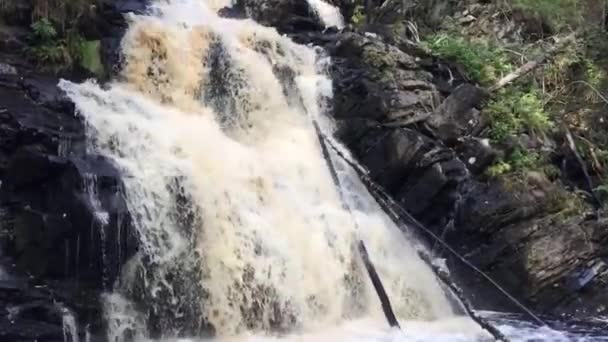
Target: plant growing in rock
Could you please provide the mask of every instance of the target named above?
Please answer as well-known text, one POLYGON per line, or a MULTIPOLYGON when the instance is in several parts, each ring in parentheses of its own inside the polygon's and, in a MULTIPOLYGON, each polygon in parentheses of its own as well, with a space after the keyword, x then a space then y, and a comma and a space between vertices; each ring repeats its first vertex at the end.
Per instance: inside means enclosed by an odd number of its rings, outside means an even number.
POLYGON ((425 39, 425 45, 437 56, 454 62, 462 66, 464 72, 474 81, 486 85, 493 83, 503 75, 511 71, 513 67, 504 51, 488 42, 480 42, 473 41, 454 32, 446 32, 433 35, 425 39))
POLYGON ((505 89, 494 99, 489 102, 486 108, 485 113, 489 121, 490 129, 489 135, 492 140, 499 142, 510 136, 516 136, 522 133, 526 133, 537 136, 546 134, 555 124, 550 116, 545 110, 543 101, 540 95, 536 90, 532 89, 525 91, 521 89, 505 89))
POLYGON ((84 41, 76 29, 67 30, 64 38, 60 38, 58 33, 50 19, 44 18, 33 23, 31 26, 32 31, 31 36, 31 45, 27 47, 25 51, 29 58, 42 67, 49 67, 55 70, 65 69, 72 66, 78 61, 84 41))

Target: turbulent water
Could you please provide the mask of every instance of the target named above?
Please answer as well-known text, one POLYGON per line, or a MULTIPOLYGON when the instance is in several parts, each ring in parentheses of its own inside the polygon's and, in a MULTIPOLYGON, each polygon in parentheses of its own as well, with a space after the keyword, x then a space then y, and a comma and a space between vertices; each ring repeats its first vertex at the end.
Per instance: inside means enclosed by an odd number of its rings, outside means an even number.
MULTIPOLYGON (((416 256, 417 245, 387 219, 347 166, 333 159, 343 186, 344 202, 334 183, 311 121, 318 120, 325 131, 331 132, 331 123, 324 115, 326 101, 331 97, 331 83, 324 71, 330 61, 313 47, 297 45, 271 28, 263 27, 252 21, 219 18, 215 11, 229 3, 220 1, 172 0, 157 2, 146 16, 133 16, 122 46, 125 63, 120 80, 101 88, 93 82, 78 84, 62 81, 61 85, 86 121, 90 150, 110 157, 123 172, 126 199, 140 243, 140 252, 127 263, 113 291, 104 297, 108 336, 112 342, 149 339, 204 338, 206 333, 220 339, 268 339, 345 340, 470 341, 488 338, 471 320, 455 315, 445 294, 431 270, 416 256), (378 300, 355 249, 357 239, 364 240, 406 334, 387 328, 378 300)), ((308 1, 327 27, 343 25, 338 10, 320 0, 308 1)))

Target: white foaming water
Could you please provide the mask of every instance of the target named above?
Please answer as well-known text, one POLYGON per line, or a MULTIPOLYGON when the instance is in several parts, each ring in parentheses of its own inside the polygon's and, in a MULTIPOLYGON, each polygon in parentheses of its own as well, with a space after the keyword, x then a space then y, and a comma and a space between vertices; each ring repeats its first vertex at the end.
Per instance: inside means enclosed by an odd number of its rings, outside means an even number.
POLYGON ((126 199, 140 242, 140 252, 128 262, 114 292, 104 298, 111 342, 148 338, 148 331, 156 338, 167 339, 180 336, 198 336, 210 330, 219 338, 239 338, 281 333, 285 339, 358 339, 360 335, 392 340, 401 334, 386 329, 380 304, 357 255, 356 240, 363 239, 403 326, 414 333, 409 340, 417 341, 431 333, 433 340, 470 341, 484 335, 466 319, 456 318, 435 276, 416 254, 414 244, 390 222, 347 166, 336 161, 352 213, 344 209, 323 156, 310 118, 323 119, 323 98, 331 97, 331 82, 323 73, 328 61, 313 48, 297 45, 271 28, 263 27, 250 20, 220 19, 214 11, 225 4, 218 0, 209 5, 195 0, 158 1, 149 16, 134 17, 122 45, 126 63, 121 80, 103 88, 91 81, 78 85, 63 80, 60 85, 75 103, 86 122, 90 148, 114 161, 124 174, 126 199))
POLYGON ((78 330, 75 318, 71 311, 64 307, 59 305, 58 309, 61 311, 62 317, 62 322, 63 338, 64 342, 79 342, 78 330))
POLYGON ((318 16, 321 20, 325 27, 330 27, 334 26, 338 28, 344 28, 344 20, 338 8, 333 6, 322 0, 307 0, 308 3, 318 16))

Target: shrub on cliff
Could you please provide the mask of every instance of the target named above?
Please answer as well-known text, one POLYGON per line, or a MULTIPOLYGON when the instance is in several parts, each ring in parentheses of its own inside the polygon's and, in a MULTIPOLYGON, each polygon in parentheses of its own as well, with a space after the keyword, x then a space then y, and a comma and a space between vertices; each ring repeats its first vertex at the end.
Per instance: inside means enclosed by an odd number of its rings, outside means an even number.
POLYGON ((56 70, 68 68, 72 66, 78 61, 83 44, 83 40, 76 30, 72 29, 67 31, 64 38, 60 38, 57 31, 49 19, 44 18, 37 21, 31 25, 32 32, 31 37, 31 45, 26 48, 26 53, 31 60, 40 66, 50 68, 56 70))
POLYGON ((488 42, 473 41, 454 32, 448 32, 439 33, 426 38, 425 41, 426 46, 437 56, 459 64, 473 81, 483 84, 490 84, 513 69, 513 67, 503 50, 488 42))

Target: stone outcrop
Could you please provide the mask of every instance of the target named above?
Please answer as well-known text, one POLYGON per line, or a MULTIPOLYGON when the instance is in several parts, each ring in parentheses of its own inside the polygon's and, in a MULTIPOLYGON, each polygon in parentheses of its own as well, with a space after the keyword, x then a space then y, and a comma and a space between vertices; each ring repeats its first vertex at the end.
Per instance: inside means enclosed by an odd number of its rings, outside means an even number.
POLYGON ((263 25, 275 27, 280 33, 292 33, 304 31, 318 31, 324 29, 319 19, 315 16, 314 12, 310 7, 307 1, 289 0, 237 0, 232 7, 224 8, 220 10, 219 14, 226 17, 239 18, 250 18, 263 25))
MULTIPOLYGON (((0 134, 1 138, 0 161, 0 207, 2 211, 1 254, 11 257, 1 266, 16 275, 30 276, 39 285, 49 287, 49 291, 32 294, 31 286, 23 282, 9 282, 8 287, 14 287, 16 303, 9 301, 11 297, 5 298, 7 310, 19 310, 20 305, 28 305, 28 298, 36 298, 36 310, 55 312, 41 317, 56 317, 54 302, 59 288, 70 288, 63 294, 68 306, 85 316, 90 316, 73 305, 78 292, 86 291, 97 294, 87 299, 87 305, 97 301, 101 291, 108 290, 118 275, 122 263, 135 251, 136 243, 129 229, 129 216, 121 191, 120 173, 111 162, 98 155, 88 153, 85 142, 85 128, 81 119, 75 115, 73 106, 63 96, 56 86, 59 79, 28 74, 26 69, 16 75, 6 74, 0 76, 0 134)), ((3 333, 0 328, 0 335, 20 330, 29 338, 29 330, 18 326, 3 333)), ((34 324, 34 318, 24 320, 30 323, 34 324)), ((44 336, 39 336, 39 340, 44 341, 44 336)))
MULTIPOLYGON (((0 94, 0 306, 7 311, 0 315, 0 340, 21 341, 62 341, 65 312, 71 311, 81 329, 87 329, 94 337, 104 333, 101 315, 100 294, 110 289, 118 276, 123 263, 137 248, 137 241, 130 228, 130 219, 123 194, 119 170, 108 160, 87 148, 84 123, 74 110, 74 106, 57 87, 60 77, 80 81, 89 75, 78 70, 60 75, 46 74, 37 70, 19 55, 17 47, 26 44, 19 27, 6 27, 0 36, 2 46, 13 47, 0 53, 0 94)), ((126 25, 123 14, 145 9, 145 1, 105 1, 84 33, 87 39, 102 40, 102 59, 108 71, 118 66, 118 46, 126 25)), ((21 10, 27 12, 29 3, 23 3, 21 10)))

